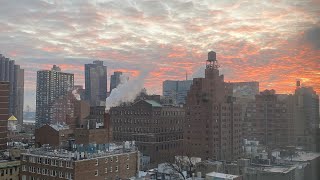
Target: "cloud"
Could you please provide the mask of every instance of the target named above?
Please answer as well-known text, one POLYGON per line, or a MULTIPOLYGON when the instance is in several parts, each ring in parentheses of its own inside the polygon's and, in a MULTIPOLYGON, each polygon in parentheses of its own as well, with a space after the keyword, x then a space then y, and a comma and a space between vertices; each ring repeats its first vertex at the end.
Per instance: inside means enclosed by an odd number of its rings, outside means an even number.
POLYGON ((320 50, 320 23, 317 24, 317 25, 305 31, 304 38, 304 39, 306 42, 311 44, 315 49, 320 50))
POLYGON ((307 84, 313 86, 320 92, 319 67, 319 26, 314 25, 319 21, 320 11, 315 0, 296 1, 238 0, 187 0, 165 0, 161 1, 151 0, 97 0, 93 1, 85 0, 74 0, 68 1, 54 0, 26 1, 8 0, 1 1, 0 12, 0 45, 1 53, 10 58, 15 60, 24 68, 26 73, 27 95, 34 94, 36 71, 40 69, 49 69, 53 63, 62 66, 64 71, 75 73, 76 83, 83 84, 83 65, 97 59, 103 60, 111 73, 115 70, 120 69, 134 76, 145 70, 150 72, 146 78, 145 85, 150 93, 161 93, 161 85, 163 80, 170 79, 185 79, 185 73, 194 74, 199 69, 198 77, 203 69, 208 51, 212 50, 216 51, 222 72, 228 81, 245 81, 254 80, 261 81, 262 88, 273 88, 282 93, 293 92, 293 84, 296 78, 304 78, 307 84))

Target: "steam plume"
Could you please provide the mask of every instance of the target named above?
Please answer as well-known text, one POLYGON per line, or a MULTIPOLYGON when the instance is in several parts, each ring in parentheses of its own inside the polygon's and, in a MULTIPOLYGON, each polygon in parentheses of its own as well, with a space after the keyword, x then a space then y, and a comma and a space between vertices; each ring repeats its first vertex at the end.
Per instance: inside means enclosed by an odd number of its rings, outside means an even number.
POLYGON ((121 79, 121 82, 116 89, 115 87, 111 92, 110 96, 106 99, 106 110, 108 110, 112 107, 118 106, 119 105, 124 102, 130 102, 134 101, 134 100, 141 91, 143 89, 144 81, 148 74, 148 72, 140 72, 139 76, 134 79, 129 79, 122 75, 120 79, 121 79))
POLYGON ((80 95, 78 92, 78 89, 74 89, 72 92, 72 93, 77 100, 81 100, 80 95))

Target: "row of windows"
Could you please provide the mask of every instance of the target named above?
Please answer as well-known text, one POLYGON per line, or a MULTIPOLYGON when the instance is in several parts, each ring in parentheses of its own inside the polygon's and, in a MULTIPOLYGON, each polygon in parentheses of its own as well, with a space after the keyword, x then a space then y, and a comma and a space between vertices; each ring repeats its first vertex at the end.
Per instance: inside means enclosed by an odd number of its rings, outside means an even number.
POLYGON ((153 119, 113 119, 112 122, 115 123, 133 124, 157 124, 161 123, 170 124, 168 123, 173 124, 178 124, 183 122, 183 119, 169 119, 171 120, 167 119, 163 120, 153 119))
POLYGON ((25 155, 22 155, 22 161, 27 161, 27 160, 31 163, 35 163, 48 165, 55 166, 64 167, 64 166, 68 168, 72 168, 72 162, 63 160, 59 160, 46 158, 40 157, 29 156, 29 157, 25 155))
POLYGON ((13 167, 15 168, 6 169, 2 169, 0 173, 0 176, 4 176, 5 174, 8 175, 6 174, 13 175, 13 173, 18 172, 19 172, 19 167, 13 167))
MULTIPOLYGON (((59 178, 72 179, 73 179, 73 174, 68 172, 59 171, 55 170, 51 170, 44 168, 39 168, 39 167, 37 168, 33 166, 29 166, 28 168, 28 172, 33 173, 40 174, 48 176, 56 177, 59 176, 59 178)), ((27 167, 26 165, 22 165, 22 171, 25 172, 27 171, 27 167)))
POLYGON ((184 112, 182 111, 156 111, 152 113, 151 112, 137 111, 132 110, 128 111, 129 110, 125 111, 111 111, 110 114, 113 115, 153 115, 151 114, 156 115, 171 116, 171 115, 175 116, 178 115, 182 115, 180 116, 184 115, 184 112))
MULTIPOLYGON (((105 158, 105 163, 111 162, 115 162, 113 161, 117 162, 119 161, 119 160, 118 156, 113 156, 105 158)), ((127 154, 126 156, 126 160, 129 160, 130 158, 130 154, 127 154)), ((99 159, 96 159, 96 166, 100 165, 99 164, 99 159)))
MULTIPOLYGON (((110 173, 114 172, 118 172, 119 170, 118 166, 115 166, 115 168, 113 171, 113 167, 105 168, 105 172, 104 173, 106 174, 110 172, 110 173)), ((99 170, 95 170, 95 176, 99 176, 99 170)), ((129 164, 126 164, 126 169, 130 169, 129 164)))
POLYGON ((128 127, 122 127, 118 126, 120 127, 115 126, 113 129, 115 132, 129 132, 146 133, 151 133, 168 132, 174 132, 178 131, 178 132, 183 130, 183 128, 182 127, 178 127, 162 128, 144 128, 134 127, 136 128, 128 127))

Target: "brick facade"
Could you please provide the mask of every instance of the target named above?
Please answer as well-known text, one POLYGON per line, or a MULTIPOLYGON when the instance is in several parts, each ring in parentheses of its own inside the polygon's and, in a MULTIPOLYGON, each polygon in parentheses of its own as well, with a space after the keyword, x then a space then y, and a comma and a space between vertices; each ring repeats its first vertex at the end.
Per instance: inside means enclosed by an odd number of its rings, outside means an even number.
MULTIPOLYGON (((232 97, 232 90, 224 81, 224 76, 219 74, 217 61, 215 60, 208 60, 205 72, 205 78, 195 78, 188 94, 186 104, 186 117, 184 131, 185 152, 192 156, 200 157, 204 159, 230 160, 237 159, 241 154, 241 142, 242 138, 241 129, 241 106, 235 102, 235 98, 232 97)), ((215 52, 209 52, 209 58, 213 54, 215 58, 215 52)))
POLYGON ((114 141, 136 141, 139 151, 141 151, 143 155, 150 157, 150 161, 151 167, 155 167, 160 163, 166 162, 174 158, 175 155, 179 155, 182 153, 183 141, 183 125, 185 113, 183 108, 177 107, 166 107, 152 100, 141 100, 131 105, 110 108, 110 112, 112 127, 114 141))

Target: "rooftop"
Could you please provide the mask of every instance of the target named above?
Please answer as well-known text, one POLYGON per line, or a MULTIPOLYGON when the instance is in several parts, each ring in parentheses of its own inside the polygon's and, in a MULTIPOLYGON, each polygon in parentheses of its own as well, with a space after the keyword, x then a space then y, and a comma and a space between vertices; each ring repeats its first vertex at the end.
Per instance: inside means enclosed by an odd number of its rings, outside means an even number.
POLYGON ((124 144, 119 146, 114 144, 112 148, 110 144, 110 147, 107 149, 94 151, 90 152, 85 151, 87 152, 70 151, 62 149, 53 149, 50 147, 44 147, 32 149, 28 149, 26 153, 22 153, 22 155, 40 156, 44 156, 52 158, 57 158, 61 159, 78 161, 79 160, 83 160, 102 157, 118 154, 129 153, 136 152, 137 150, 134 144, 129 145, 124 143, 124 144))
POLYGON ((221 178, 228 179, 226 178, 230 179, 237 178, 240 176, 235 175, 220 173, 216 172, 212 172, 207 174, 206 175, 206 176, 213 177, 221 178))
POLYGON ((287 173, 295 169, 297 167, 291 166, 274 166, 270 167, 266 167, 262 170, 266 172, 281 173, 287 173))
POLYGON ((162 107, 162 105, 157 102, 153 100, 143 100, 146 102, 152 105, 152 107, 162 107))
POLYGON ((56 130, 57 131, 68 129, 69 129, 69 126, 65 124, 50 124, 49 126, 56 130))

